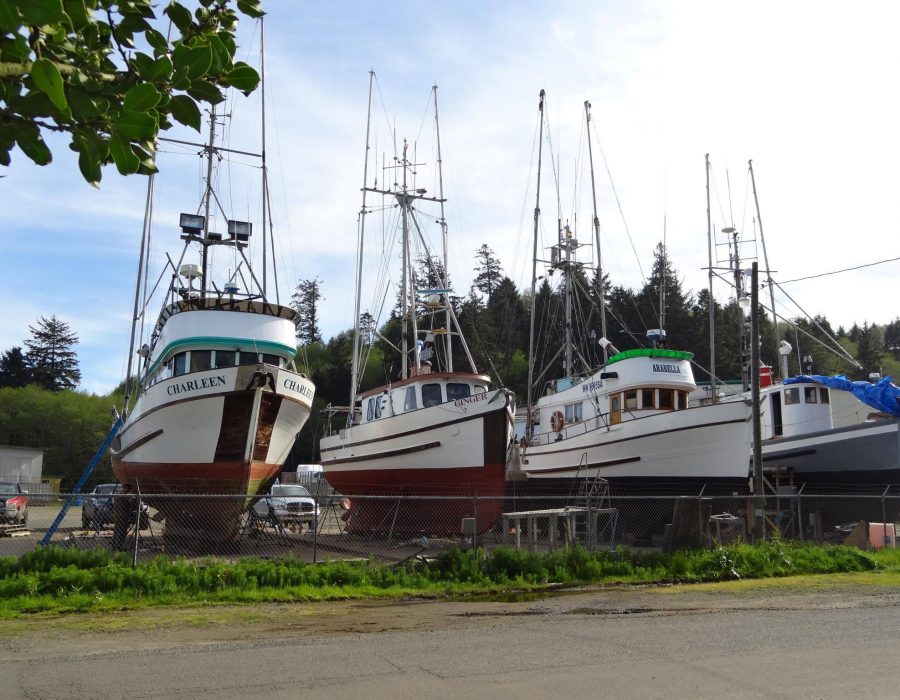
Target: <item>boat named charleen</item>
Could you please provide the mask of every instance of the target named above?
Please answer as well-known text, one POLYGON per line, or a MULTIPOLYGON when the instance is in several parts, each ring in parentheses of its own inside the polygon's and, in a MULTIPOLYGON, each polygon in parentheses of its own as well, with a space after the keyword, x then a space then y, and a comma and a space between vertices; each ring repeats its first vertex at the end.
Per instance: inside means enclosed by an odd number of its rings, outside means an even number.
MULTIPOLYGON (((227 542, 239 532, 241 515, 252 498, 275 479, 310 411, 315 385, 295 368, 297 314, 290 308, 268 300, 265 274, 258 280, 246 254, 252 231, 250 222, 227 220, 227 235, 212 230, 212 216, 222 207, 209 184, 220 149, 215 144, 216 113, 212 113, 209 143, 202 146, 208 169, 200 214, 181 214, 183 249, 177 265, 170 257, 161 278, 172 275, 160 315, 146 343, 141 346, 136 399, 130 408, 131 386, 127 389, 123 426, 112 446, 112 467, 118 480, 143 494, 215 494, 243 496, 222 502, 191 498, 144 498, 165 516, 165 535, 227 542), (183 262, 192 251, 199 251, 199 263, 183 262)), ((149 226, 145 224, 131 345, 135 348, 144 312, 137 301, 147 287, 145 253, 148 249, 149 226)))

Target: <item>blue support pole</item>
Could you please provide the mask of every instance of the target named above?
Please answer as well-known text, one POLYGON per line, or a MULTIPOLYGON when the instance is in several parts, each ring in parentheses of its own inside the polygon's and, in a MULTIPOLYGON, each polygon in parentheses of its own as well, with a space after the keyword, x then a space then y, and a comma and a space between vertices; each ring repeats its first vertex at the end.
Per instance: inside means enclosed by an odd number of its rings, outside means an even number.
POLYGON ((41 541, 40 545, 47 545, 55 533, 73 502, 75 497, 79 493, 122 426, 123 425, 121 417, 117 417, 108 434, 73 488, 71 493, 64 503, 59 513, 41 541))

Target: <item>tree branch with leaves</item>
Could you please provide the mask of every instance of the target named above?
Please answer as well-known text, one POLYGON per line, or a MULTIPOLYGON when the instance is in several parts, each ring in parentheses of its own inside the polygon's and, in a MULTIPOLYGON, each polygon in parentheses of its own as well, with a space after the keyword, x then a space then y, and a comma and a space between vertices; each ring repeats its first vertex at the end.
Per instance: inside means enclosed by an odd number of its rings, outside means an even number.
MULTIPOLYGON (((224 100, 223 89, 232 87, 250 95, 260 82, 256 69, 235 59, 238 16, 230 0, 200 0, 193 14, 182 2, 170 2, 158 18, 155 0, 0 0, 0 165, 9 166, 16 146, 38 166, 50 163, 53 155, 43 136, 47 131, 71 134, 70 148, 79 154, 79 168, 85 180, 97 187, 103 165, 114 163, 122 175, 156 173, 154 158, 158 134, 179 123, 201 130, 201 103, 217 104, 224 100), (165 35, 158 27, 169 26, 165 35)), ((256 19, 263 15, 259 0, 236 0, 237 11, 256 19)))

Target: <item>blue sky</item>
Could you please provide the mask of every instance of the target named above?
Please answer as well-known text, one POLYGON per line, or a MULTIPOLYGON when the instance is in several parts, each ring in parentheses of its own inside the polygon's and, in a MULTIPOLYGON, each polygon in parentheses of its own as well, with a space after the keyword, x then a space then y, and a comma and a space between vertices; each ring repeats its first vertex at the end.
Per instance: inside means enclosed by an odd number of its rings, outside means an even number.
MULTIPOLYGON (((688 290, 706 287, 706 208, 704 154, 713 162, 713 223, 752 232, 754 223, 746 160, 753 158, 773 278, 787 280, 900 256, 894 203, 900 190, 900 99, 895 86, 900 49, 894 35, 900 16, 896 3, 780 2, 453 2, 333 3, 266 0, 268 148, 283 301, 298 278, 319 277, 323 285, 321 324, 326 338, 351 325, 355 235, 364 155, 368 70, 377 73, 376 137, 383 153, 389 119, 400 137, 419 138, 426 155, 429 126, 421 129, 432 83, 440 86, 442 149, 450 231, 450 272, 459 293, 469 290, 475 249, 487 242, 520 287, 530 280, 531 217, 534 205, 533 147, 538 90, 546 89, 554 153, 559 160, 562 217, 589 221, 589 191, 583 187, 583 100, 592 100, 603 252, 613 282, 636 288, 642 279, 625 226, 646 272, 665 217, 669 252, 688 290), (620 214, 606 171, 608 166, 624 215, 620 214)), ((54 164, 39 169, 18 152, 0 184, 0 291, 8 301, 0 318, 0 351, 22 343, 38 316, 55 314, 77 331, 84 390, 106 392, 123 378, 146 181, 107 169, 99 192, 84 183, 64 142, 54 147, 54 164)), ((826 315, 835 324, 889 322, 898 315, 900 264, 896 262, 784 286, 808 313, 826 315)), ((160 155, 154 259, 157 266, 165 250, 177 253, 177 212, 195 209, 200 195, 197 158, 173 147, 160 155)), ((255 172, 232 164, 228 201, 235 218, 256 217, 255 172)), ((257 98, 235 98, 231 147, 258 150, 257 98)), ((551 238, 557 211, 551 180, 545 179, 543 239, 551 238)), ((241 27, 241 54, 254 64, 259 35, 247 19, 241 27)), ((780 314, 800 313, 782 296, 780 314)), ((719 282, 716 297, 727 300, 730 290, 719 282)), ((187 131, 168 134, 177 138, 199 138, 187 131)))

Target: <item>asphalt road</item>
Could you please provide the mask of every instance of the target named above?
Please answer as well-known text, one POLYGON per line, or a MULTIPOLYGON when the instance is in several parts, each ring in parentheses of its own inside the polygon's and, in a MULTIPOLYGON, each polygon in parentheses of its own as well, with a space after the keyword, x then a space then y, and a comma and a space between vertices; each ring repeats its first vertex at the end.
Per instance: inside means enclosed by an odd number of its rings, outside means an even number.
POLYGON ((529 602, 460 602, 354 603, 270 606, 260 610, 255 621, 237 623, 226 614, 199 625, 178 625, 178 612, 122 614, 122 632, 79 632, 76 625, 55 631, 45 625, 6 634, 0 642, 0 685, 6 698, 338 698, 594 698, 598 697, 733 698, 897 698, 900 694, 900 589, 862 586, 814 587, 789 592, 771 584, 749 590, 671 589, 601 590, 529 602))

